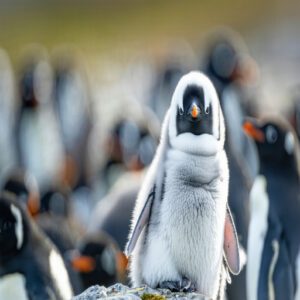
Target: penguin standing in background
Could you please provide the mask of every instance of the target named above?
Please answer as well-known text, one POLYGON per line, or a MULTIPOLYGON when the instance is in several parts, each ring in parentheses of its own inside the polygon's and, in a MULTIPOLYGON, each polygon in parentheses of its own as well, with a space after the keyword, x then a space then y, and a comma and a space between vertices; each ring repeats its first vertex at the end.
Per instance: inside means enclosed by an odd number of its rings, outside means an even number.
POLYGON ((300 188, 299 181, 300 177, 299 164, 299 147, 293 131, 287 123, 276 119, 267 119, 260 121, 250 119, 244 122, 244 131, 255 140, 259 154, 260 164, 259 175, 255 181, 250 196, 251 217, 248 239, 247 295, 249 300, 276 299, 300 299, 300 238, 298 225, 300 216, 300 188))
POLYGON ((89 177, 87 165, 88 153, 88 144, 89 136, 92 125, 90 106, 90 97, 86 75, 81 65, 77 63, 78 59, 71 49, 61 49, 56 51, 54 59, 54 79, 53 92, 54 100, 53 102, 63 143, 65 156, 61 171, 61 179, 63 186, 72 190, 70 197, 72 200, 72 212, 75 218, 85 226, 88 222, 88 217, 90 214, 93 206, 92 193, 89 183, 89 177))
POLYGON ((168 288, 174 291, 196 291, 212 299, 223 298, 227 273, 226 268, 236 275, 240 271, 239 248, 235 228, 227 202, 228 180, 228 169, 226 155, 223 148, 225 128, 221 109, 216 91, 208 78, 199 72, 191 72, 181 78, 172 97, 171 105, 166 115, 162 130, 161 140, 154 158, 138 196, 134 212, 130 236, 126 249, 127 255, 132 255, 130 265, 130 276, 134 286, 146 284, 153 288, 168 288))
POLYGON ((20 78, 20 99, 16 123, 16 132, 19 166, 29 171, 36 179, 41 193, 57 182, 57 178, 60 173, 64 155, 56 119, 51 101, 52 93, 52 70, 47 60, 43 57, 35 57, 26 61, 23 67, 20 78))
POLYGON ((53 88, 54 104, 55 111, 58 117, 60 129, 66 155, 64 183, 68 186, 72 188, 86 183, 86 163, 87 143, 91 126, 91 119, 89 107, 89 96, 87 84, 83 73, 70 56, 69 51, 68 54, 62 54, 56 58, 54 70, 54 84, 53 88))
POLYGON ((60 255, 53 244, 43 235, 31 219, 23 207, 12 194, 4 193, 0 197, 0 299, 37 300, 44 299, 67 300, 71 299, 73 293, 64 263, 60 255))

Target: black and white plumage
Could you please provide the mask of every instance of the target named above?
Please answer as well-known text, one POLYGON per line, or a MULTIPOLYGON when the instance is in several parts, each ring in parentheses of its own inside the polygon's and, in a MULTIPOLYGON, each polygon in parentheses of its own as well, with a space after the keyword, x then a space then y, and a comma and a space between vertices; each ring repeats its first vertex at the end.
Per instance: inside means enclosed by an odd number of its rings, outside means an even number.
POLYGON ((259 176, 255 180, 250 196, 250 205, 251 219, 249 228, 248 241, 247 295, 249 300, 264 299, 300 299, 300 238, 299 234, 300 198, 299 181, 300 177, 299 166, 299 148, 297 140, 290 126, 284 122, 277 119, 267 119, 260 121, 249 119, 244 124, 245 130, 256 142, 260 160, 259 176))
POLYGON ((225 131, 223 117, 216 92, 210 80, 204 75, 198 72, 191 72, 181 78, 175 90, 170 107, 166 115, 162 129, 161 139, 157 151, 138 196, 133 216, 130 238, 126 248, 127 255, 132 255, 130 267, 130 275, 134 286, 144 283, 152 287, 166 287, 176 290, 194 290, 211 298, 223 297, 226 275, 223 254, 223 243, 227 265, 232 272, 237 274, 240 270, 239 251, 235 229, 227 203, 228 183, 228 169, 226 155, 223 148, 225 131))
POLYGON ((73 294, 68 275, 62 258, 53 244, 40 231, 31 219, 21 203, 11 194, 7 193, 3 193, 0 197, 0 299, 36 300, 43 299, 70 300, 73 294))

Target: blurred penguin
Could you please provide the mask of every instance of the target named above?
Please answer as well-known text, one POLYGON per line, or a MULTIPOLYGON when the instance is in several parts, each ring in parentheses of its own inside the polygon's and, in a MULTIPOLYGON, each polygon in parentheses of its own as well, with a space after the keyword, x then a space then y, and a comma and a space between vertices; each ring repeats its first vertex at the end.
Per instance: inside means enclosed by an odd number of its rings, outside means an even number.
POLYGON ((300 237, 299 233, 300 203, 300 193, 299 144, 291 127, 283 120, 272 118, 268 118, 260 121, 253 119, 248 119, 244 124, 245 132, 254 139, 258 149, 260 164, 259 174, 252 188, 250 201, 251 213, 251 219, 248 238, 247 295, 249 300, 260 299, 300 299, 300 237))
POLYGON ((27 209, 31 216, 35 216, 39 213, 40 209, 40 196, 38 186, 36 181, 34 177, 30 174, 20 169, 15 169, 8 173, 5 177, 4 182, 2 187, 2 191, 6 191, 15 195, 19 201, 21 201, 27 209))
POLYGON ((111 186, 108 192, 96 205, 89 220, 88 231, 94 233, 100 231, 104 231, 114 238, 121 249, 124 249, 128 237, 130 221, 136 197, 141 185, 144 174, 144 170, 150 165, 154 156, 157 147, 158 135, 156 129, 151 126, 149 116, 144 113, 145 123, 141 123, 130 119, 122 119, 118 127, 118 137, 115 141, 119 148, 119 158, 118 163, 115 161, 109 161, 106 165, 109 171, 106 173, 109 178, 111 186), (123 169, 122 175, 121 173, 119 168, 123 169))
POLYGON ((43 299, 70 300, 73 294, 68 275, 62 258, 56 248, 50 241, 38 228, 31 219, 27 212, 13 194, 3 193, 0 197, 0 298, 5 299, 36 300, 43 299))
POLYGON ((54 54, 54 104, 59 123, 60 130, 62 138, 64 144, 65 158, 63 165, 61 177, 63 185, 72 190, 70 197, 72 200, 72 208, 71 212, 81 225, 86 227, 91 210, 93 206, 89 177, 87 173, 88 145, 89 136, 92 124, 92 115, 90 111, 90 99, 89 88, 86 75, 82 65, 79 61, 79 57, 74 49, 68 47, 64 47, 56 50, 54 54))
POLYGON ((74 237, 74 233, 68 227, 69 217, 70 205, 70 201, 66 193, 53 189, 48 191, 40 198, 40 196, 36 181, 28 172, 24 172, 21 170, 15 170, 10 173, 7 178, 2 187, 2 191, 10 193, 15 195, 20 203, 30 214, 30 215, 35 217, 35 220, 58 248, 62 254, 67 251, 75 247, 76 240, 74 237))
POLYGON ((48 191, 40 200, 40 196, 36 181, 28 172, 24 172, 21 170, 13 170, 7 177, 2 188, 3 191, 8 192, 15 195, 20 204, 34 217, 36 222, 42 230, 56 247, 64 259, 71 282, 74 292, 79 293, 82 289, 81 283, 79 277, 73 269, 69 261, 65 259, 65 253, 70 250, 75 248, 76 243, 79 238, 80 230, 74 226, 68 218, 69 209, 69 200, 66 195, 63 194, 58 191, 48 191))
POLYGON ((51 101, 52 93, 52 71, 45 55, 41 55, 36 50, 33 54, 25 56, 25 62, 21 71, 19 85, 20 97, 19 110, 16 121, 17 139, 17 146, 20 166, 28 170, 37 179, 40 190, 44 192, 48 187, 57 182, 64 155, 58 128, 51 101))
POLYGON ((85 289, 95 284, 109 286, 118 282, 125 283, 125 277, 127 264, 127 260, 125 256, 111 237, 104 233, 99 232, 94 235, 88 235, 83 238, 79 244, 78 250, 70 253, 70 258, 72 262, 73 268, 79 272, 85 289))
POLYGON ((131 172, 138 172, 150 164, 155 152, 157 144, 157 137, 156 128, 153 128, 148 115, 144 113, 144 119, 141 123, 137 117, 132 117, 122 118, 116 122, 107 141, 106 147, 107 159, 100 173, 100 178, 102 187, 105 191, 104 195, 109 192, 109 191, 119 179, 131 172))
POLYGON ((57 248, 62 256, 64 260, 70 278, 71 284, 75 293, 80 293, 82 290, 82 283, 77 271, 73 269, 72 265, 68 259, 67 255, 69 251, 75 249, 77 242, 81 237, 83 233, 83 230, 77 222, 71 218, 70 212, 71 210, 71 202, 70 195, 66 192, 56 189, 50 189, 41 198, 40 212, 36 219, 36 221, 39 226, 57 248))
POLYGON ((15 85, 13 72, 8 55, 6 53, 3 49, 0 49, 0 114, 0 154, 1 152, 0 161, 0 176, 4 173, 9 169, 15 167, 17 162, 17 158, 15 148, 15 141, 13 138, 14 134, 15 116, 16 112, 15 85))
POLYGON ((66 153, 65 172, 65 184, 71 187, 78 185, 85 184, 85 175, 86 160, 85 162, 87 142, 91 125, 91 119, 89 107, 89 94, 86 79, 82 70, 76 61, 75 55, 70 57, 70 51, 67 53, 57 53, 54 60, 54 104, 56 112, 58 116, 64 147, 66 153))
MULTIPOLYGON (((249 195, 251 187, 258 170, 258 160, 255 146, 252 140, 245 135, 242 129, 242 125, 246 110, 246 102, 243 98, 243 84, 245 69, 241 67, 242 63, 242 59, 247 53, 244 45, 236 34, 227 30, 219 32, 212 40, 205 61, 204 71, 213 82, 219 96, 221 105, 223 111, 226 128, 226 132, 225 149, 228 159, 230 177, 229 182, 229 205, 232 210, 233 217, 236 223, 239 240, 243 248, 247 250, 247 242, 249 219, 249 195)), ((234 278, 232 284, 228 286, 227 293, 229 299, 246 299, 246 272, 244 268, 240 274, 234 278)))

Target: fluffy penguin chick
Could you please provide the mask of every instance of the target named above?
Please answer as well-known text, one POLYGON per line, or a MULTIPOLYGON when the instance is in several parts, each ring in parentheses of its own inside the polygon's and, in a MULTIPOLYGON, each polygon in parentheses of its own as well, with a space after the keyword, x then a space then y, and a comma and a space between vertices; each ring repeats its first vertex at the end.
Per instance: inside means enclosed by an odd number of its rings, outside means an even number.
POLYGON ((228 170, 226 154, 223 148, 225 132, 223 116, 215 89, 209 79, 200 72, 191 72, 181 78, 173 95, 171 105, 165 117, 159 147, 140 191, 136 202, 129 240, 125 251, 127 255, 131 255, 130 274, 132 282, 134 286, 146 284, 152 287, 168 288, 175 291, 196 291, 211 298, 223 297, 226 275, 226 265, 232 273, 236 274, 240 272, 239 251, 235 228, 227 202, 228 186, 228 170))

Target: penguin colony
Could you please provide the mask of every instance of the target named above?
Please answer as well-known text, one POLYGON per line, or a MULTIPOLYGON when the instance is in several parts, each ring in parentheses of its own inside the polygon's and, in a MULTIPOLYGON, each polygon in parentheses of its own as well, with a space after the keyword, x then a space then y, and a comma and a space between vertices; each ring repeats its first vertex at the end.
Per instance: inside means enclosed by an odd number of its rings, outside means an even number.
MULTIPOLYGON (((194 292, 212 299, 226 299, 231 300, 300 299, 300 244, 298 220, 300 216, 299 153, 299 98, 296 93, 292 109, 287 118, 290 123, 275 117, 262 117, 253 99, 258 97, 246 85, 253 73, 254 61, 245 50, 245 45, 231 32, 216 36, 197 71, 190 72, 197 64, 186 65, 179 56, 173 61, 166 59, 166 68, 161 67, 154 82, 141 82, 134 94, 141 96, 143 88, 148 87, 149 99, 143 99, 142 105, 135 99, 125 108, 112 109, 118 116, 112 121, 107 113, 101 123, 94 119, 97 110, 90 106, 92 97, 83 70, 72 60, 70 55, 57 52, 51 64, 44 50, 25 59, 17 85, 5 51, 0 51, 0 143, 0 299, 11 300, 69 299, 95 284, 109 286, 117 282, 139 286, 145 284, 153 288, 163 288, 182 293, 194 292)), ((125 98, 124 89, 114 86, 112 92, 104 89, 100 97, 125 98)))

